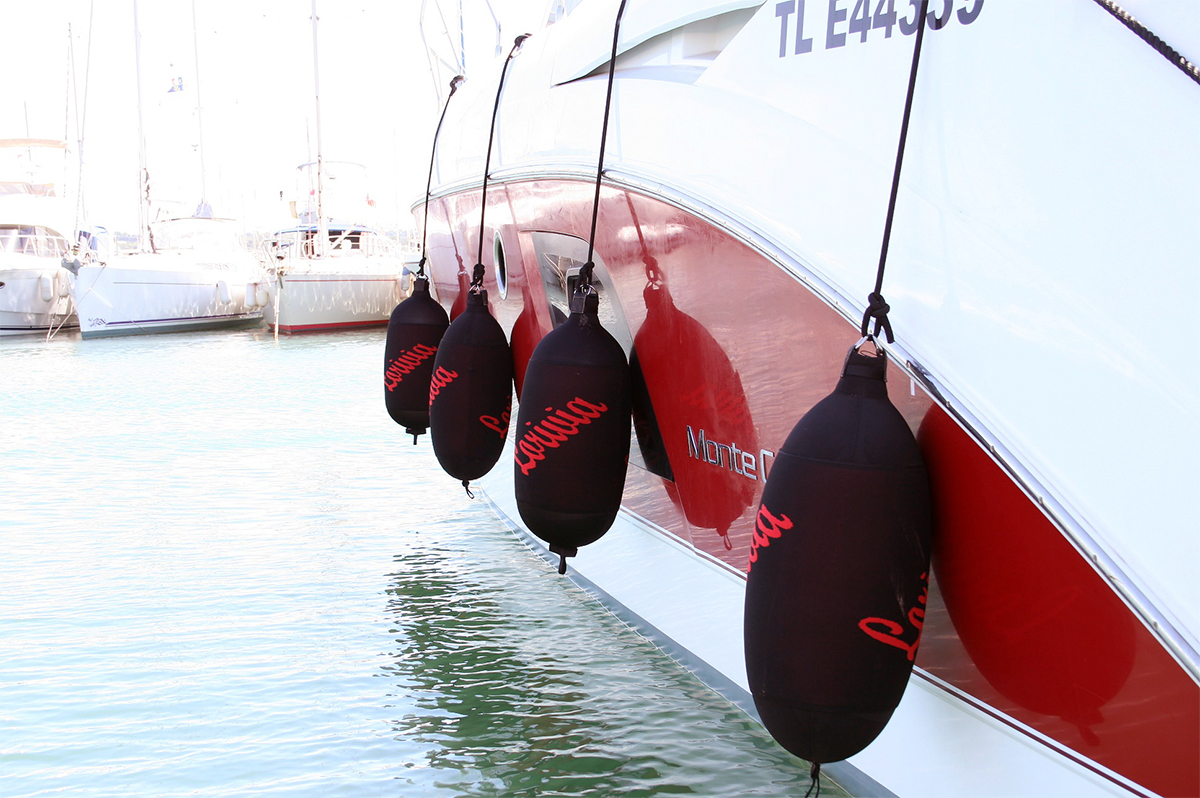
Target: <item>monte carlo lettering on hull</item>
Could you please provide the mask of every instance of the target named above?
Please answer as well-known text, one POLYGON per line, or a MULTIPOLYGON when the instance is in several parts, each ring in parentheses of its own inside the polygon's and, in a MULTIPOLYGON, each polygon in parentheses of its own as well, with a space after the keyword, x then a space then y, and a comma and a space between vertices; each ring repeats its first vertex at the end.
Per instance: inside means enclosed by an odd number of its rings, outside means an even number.
POLYGON ((728 469, 751 480, 758 481, 761 475, 765 479, 767 468, 767 458, 774 458, 774 452, 766 449, 760 449, 758 454, 739 448, 735 442, 721 443, 707 439, 705 430, 701 428, 697 433, 689 424, 686 429, 689 456, 707 463, 728 469))

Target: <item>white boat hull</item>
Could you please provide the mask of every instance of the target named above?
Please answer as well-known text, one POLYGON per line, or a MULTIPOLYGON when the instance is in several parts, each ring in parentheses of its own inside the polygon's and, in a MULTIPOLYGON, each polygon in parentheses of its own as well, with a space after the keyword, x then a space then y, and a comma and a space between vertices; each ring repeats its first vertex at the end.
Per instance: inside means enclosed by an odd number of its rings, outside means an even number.
POLYGON ((334 330, 386 325, 395 306, 404 298, 398 275, 370 271, 315 271, 287 271, 279 274, 269 288, 269 297, 264 316, 268 325, 283 333, 292 333, 334 330))
POLYGON ((167 332, 173 332, 256 325, 261 323, 264 314, 251 288, 259 279, 257 274, 218 268, 182 268, 175 270, 164 268, 139 267, 139 260, 162 256, 128 256, 109 264, 81 267, 77 276, 75 293, 81 333, 84 338, 167 332))
POLYGON ((7 268, 0 268, 0 336, 43 333, 77 325, 71 298, 71 286, 74 276, 57 264, 58 258, 48 264, 43 258, 32 259, 21 256, 8 256, 12 262, 7 268), (23 264, 21 260, 37 260, 41 263, 23 264))

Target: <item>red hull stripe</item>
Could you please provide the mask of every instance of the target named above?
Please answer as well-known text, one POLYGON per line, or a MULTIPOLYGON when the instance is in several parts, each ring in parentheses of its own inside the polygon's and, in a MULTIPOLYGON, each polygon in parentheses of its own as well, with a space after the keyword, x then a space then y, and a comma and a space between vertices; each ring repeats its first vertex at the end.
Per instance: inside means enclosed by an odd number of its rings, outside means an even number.
POLYGON ((388 319, 380 319, 382 320, 359 321, 328 323, 305 325, 279 325, 279 329, 283 332, 314 331, 352 328, 376 326, 382 326, 388 324, 388 319))
POLYGON ((285 283, 325 283, 348 282, 352 283, 373 282, 379 282, 392 283, 396 282, 396 278, 358 278, 312 279, 284 278, 285 283))

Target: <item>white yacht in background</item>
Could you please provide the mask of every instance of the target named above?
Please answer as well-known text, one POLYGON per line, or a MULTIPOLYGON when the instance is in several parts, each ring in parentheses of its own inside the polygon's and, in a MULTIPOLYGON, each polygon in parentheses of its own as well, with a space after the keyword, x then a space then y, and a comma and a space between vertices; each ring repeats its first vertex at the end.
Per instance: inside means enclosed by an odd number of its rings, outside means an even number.
POLYGON ((283 334, 386 325, 394 306, 405 297, 400 287, 404 263, 398 244, 368 223, 372 212, 365 186, 365 167, 353 162, 318 162, 299 166, 299 183, 308 199, 297 204, 297 225, 278 231, 266 245, 269 272, 268 301, 264 316, 267 324, 283 334))
POLYGON ((71 209, 64 190, 66 142, 47 139, 0 139, 0 335, 45 334, 77 325, 70 293, 74 277, 62 264, 72 247, 67 235, 72 234, 71 209))
POLYGON ((316 0, 312 0, 311 20, 314 61, 314 113, 316 133, 316 161, 298 166, 297 195, 291 211, 298 225, 279 231, 266 246, 272 278, 265 318, 276 333, 311 332, 386 325, 396 304, 405 297, 401 290, 403 263, 398 245, 377 230, 372 221, 373 210, 366 186, 366 169, 359 163, 324 160, 322 151, 318 48, 318 21, 316 0))
POLYGON ((257 325, 262 322, 266 282, 261 263, 243 246, 233 220, 197 216, 168 219, 152 225, 147 249, 110 256, 106 261, 87 262, 79 267, 75 282, 75 301, 83 338, 257 325))

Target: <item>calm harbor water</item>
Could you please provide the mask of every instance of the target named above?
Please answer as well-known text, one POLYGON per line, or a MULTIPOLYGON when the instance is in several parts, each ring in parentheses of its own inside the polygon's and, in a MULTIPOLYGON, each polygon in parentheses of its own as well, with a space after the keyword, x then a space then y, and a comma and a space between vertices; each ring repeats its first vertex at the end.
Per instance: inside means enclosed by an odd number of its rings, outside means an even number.
POLYGON ((809 787, 805 769, 730 703, 708 689, 527 549, 481 500, 472 501, 437 465, 426 436, 417 447, 385 414, 381 393, 382 331, 279 338, 255 331, 82 340, 77 335, 0 341, 0 795, 165 796, 169 795, 404 796, 610 795, 799 796, 809 787))

